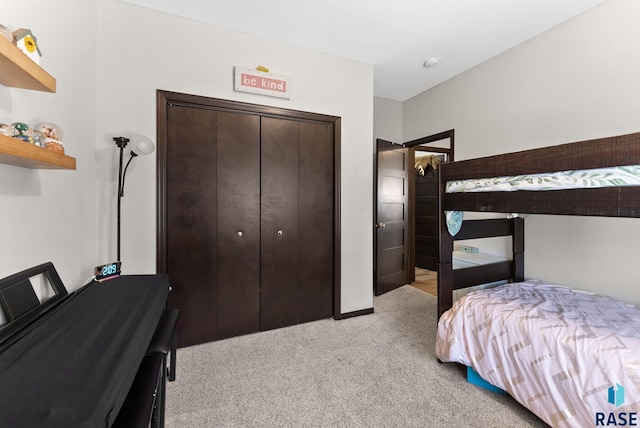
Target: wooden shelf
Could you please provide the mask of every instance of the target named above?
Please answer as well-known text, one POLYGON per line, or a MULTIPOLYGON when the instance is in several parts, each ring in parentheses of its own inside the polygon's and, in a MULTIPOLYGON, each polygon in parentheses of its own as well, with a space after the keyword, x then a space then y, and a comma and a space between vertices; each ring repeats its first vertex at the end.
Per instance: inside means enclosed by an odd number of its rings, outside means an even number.
POLYGON ((13 44, 3 37, 0 36, 0 83, 6 86, 56 93, 56 80, 32 60, 23 53, 13 44))
POLYGON ((67 169, 76 170, 76 159, 72 157, 42 148, 15 138, 0 135, 0 163, 3 163, 27 168, 52 169, 67 169))

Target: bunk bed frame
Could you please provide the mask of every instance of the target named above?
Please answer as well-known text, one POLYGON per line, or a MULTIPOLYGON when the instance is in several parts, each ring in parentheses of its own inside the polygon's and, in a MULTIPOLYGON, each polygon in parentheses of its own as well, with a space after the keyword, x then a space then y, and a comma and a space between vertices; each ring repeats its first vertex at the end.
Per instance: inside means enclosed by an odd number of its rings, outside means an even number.
POLYGON ((640 133, 583 141, 443 164, 439 168, 438 222, 440 231, 438 275, 438 318, 453 305, 453 290, 500 280, 519 281, 524 280, 524 221, 520 218, 464 221, 459 233, 453 238, 448 231, 445 218, 445 211, 470 211, 479 212, 618 217, 640 217, 640 186, 614 187, 544 191, 491 192, 473 193, 445 193, 447 181, 481 178, 608 167, 640 164, 640 133), (453 270, 452 261, 453 244, 455 240, 510 235, 513 240, 513 255, 511 261, 463 269, 453 270))

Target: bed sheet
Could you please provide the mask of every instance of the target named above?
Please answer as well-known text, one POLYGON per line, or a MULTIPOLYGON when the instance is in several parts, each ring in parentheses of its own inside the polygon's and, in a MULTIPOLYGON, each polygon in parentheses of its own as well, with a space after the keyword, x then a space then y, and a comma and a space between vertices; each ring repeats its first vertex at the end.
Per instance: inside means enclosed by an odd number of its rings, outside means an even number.
POLYGON ((457 269, 476 266, 492 263, 500 262, 509 260, 508 258, 479 252, 477 253, 468 253, 458 250, 452 251, 452 265, 453 269, 457 269))
POLYGON ((550 425, 557 427, 574 427, 597 426, 597 419, 624 418, 628 421, 631 413, 640 414, 640 308, 607 297, 535 281, 527 281, 472 292, 455 302, 453 307, 442 315, 439 322, 435 352, 441 361, 456 362, 472 367, 487 381, 504 390, 550 425))
POLYGON ((548 191, 568 189, 625 186, 640 186, 640 165, 628 165, 624 166, 582 170, 561 171, 544 173, 497 177, 448 181, 446 187, 446 193, 467 192, 484 192, 529 190, 530 191, 548 191))

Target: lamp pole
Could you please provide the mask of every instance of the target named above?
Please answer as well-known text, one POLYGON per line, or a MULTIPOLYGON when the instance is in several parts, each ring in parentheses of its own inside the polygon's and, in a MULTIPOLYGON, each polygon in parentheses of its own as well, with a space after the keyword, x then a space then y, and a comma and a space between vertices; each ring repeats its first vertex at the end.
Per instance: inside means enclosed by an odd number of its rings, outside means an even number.
POLYGON ((119 148, 119 162, 118 185, 117 212, 117 261, 121 261, 120 254, 121 226, 121 200, 122 196, 123 174, 123 159, 124 149, 127 145, 130 140, 124 137, 114 137, 113 139, 119 148))

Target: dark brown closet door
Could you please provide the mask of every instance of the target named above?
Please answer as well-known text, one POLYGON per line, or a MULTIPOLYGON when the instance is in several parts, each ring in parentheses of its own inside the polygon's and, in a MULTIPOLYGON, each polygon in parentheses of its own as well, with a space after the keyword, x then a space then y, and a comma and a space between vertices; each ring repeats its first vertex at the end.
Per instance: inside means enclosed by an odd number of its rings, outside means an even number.
POLYGON ((298 285, 299 281, 298 260, 298 204, 299 198, 298 173, 299 139, 298 122, 289 120, 270 118, 263 118, 262 124, 261 201, 261 330, 268 330, 298 323, 298 285))
POLYGON ((262 226, 261 251, 261 329, 266 330, 332 316, 333 280, 333 131, 332 125, 265 117, 262 122, 261 205, 262 226))
POLYGON ((217 233, 217 338, 220 339, 260 331, 260 188, 260 117, 256 115, 220 112, 217 115, 217 233))
POLYGON ((171 294, 170 306, 181 310, 178 332, 179 346, 186 346, 251 332, 259 331, 259 305, 260 179, 259 175, 260 153, 260 117, 255 115, 231 113, 194 107, 173 106, 168 107, 167 128, 167 270, 175 290, 171 294))
POLYGON ((216 147, 217 123, 215 111, 171 105, 167 109, 167 137, 166 204, 166 242, 167 248, 166 271, 170 276, 173 290, 170 294, 168 305, 182 310, 178 325, 178 336, 179 347, 214 340, 216 336, 216 224, 216 174, 217 156, 216 147))
POLYGON ((333 300, 334 250, 334 208, 333 204, 334 196, 333 126, 325 123, 299 122, 300 143, 299 156, 299 287, 299 322, 306 322, 331 317, 333 313, 332 304, 333 300))

